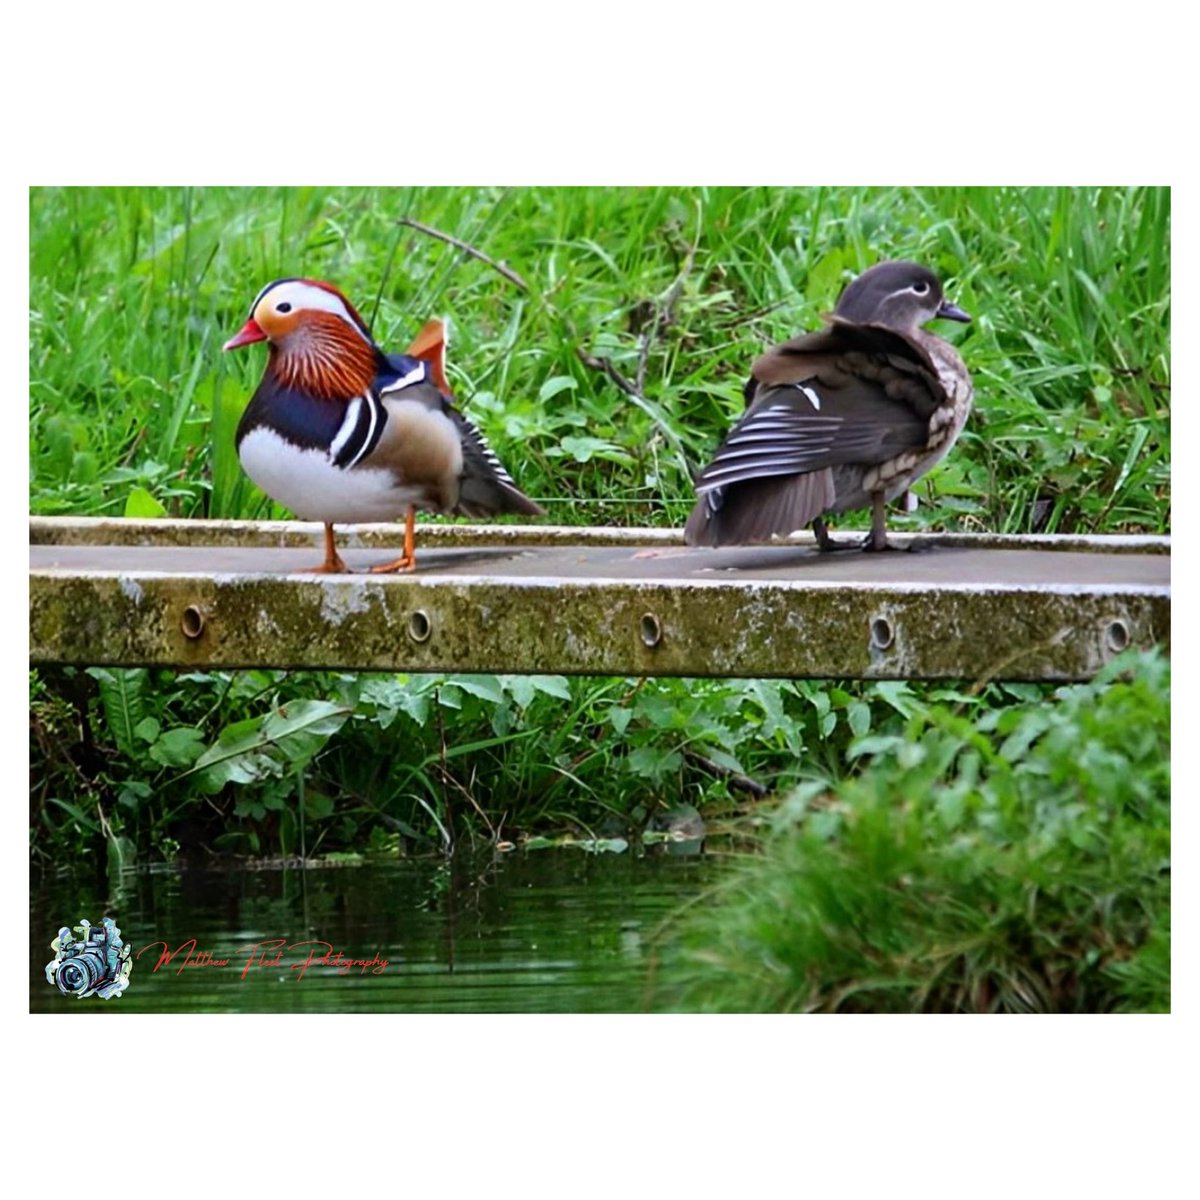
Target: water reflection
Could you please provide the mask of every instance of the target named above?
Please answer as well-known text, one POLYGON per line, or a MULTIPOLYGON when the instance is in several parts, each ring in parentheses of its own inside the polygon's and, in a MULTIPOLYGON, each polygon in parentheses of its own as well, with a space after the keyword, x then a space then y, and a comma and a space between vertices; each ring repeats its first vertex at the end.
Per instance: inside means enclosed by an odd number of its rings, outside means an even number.
POLYGON ((191 870, 127 875, 111 905, 104 881, 34 877, 31 895, 31 1010, 51 1012, 224 1012, 399 1011, 403 1012, 640 1011, 645 1007, 647 970, 660 923, 713 881, 714 863, 701 857, 588 855, 578 851, 544 851, 473 863, 466 859, 405 861, 382 866, 234 871, 191 870), (129 987, 118 1001, 64 997, 44 980, 52 940, 61 925, 113 915, 137 957, 129 987))

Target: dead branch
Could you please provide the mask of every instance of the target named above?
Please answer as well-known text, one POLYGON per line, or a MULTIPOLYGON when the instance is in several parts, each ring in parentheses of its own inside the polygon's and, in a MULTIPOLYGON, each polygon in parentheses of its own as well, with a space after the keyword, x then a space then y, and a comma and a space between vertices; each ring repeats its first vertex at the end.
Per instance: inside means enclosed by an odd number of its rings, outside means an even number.
POLYGON ((459 249, 489 266, 525 292, 530 292, 529 286, 519 274, 504 263, 498 262, 482 251, 461 239, 411 218, 403 217, 398 220, 398 224, 412 228, 422 233, 451 245, 459 249))
POLYGON ((716 777, 725 779, 731 789, 747 792, 758 798, 768 795, 770 788, 758 781, 715 762, 693 750, 685 749, 683 753, 684 758, 716 777))

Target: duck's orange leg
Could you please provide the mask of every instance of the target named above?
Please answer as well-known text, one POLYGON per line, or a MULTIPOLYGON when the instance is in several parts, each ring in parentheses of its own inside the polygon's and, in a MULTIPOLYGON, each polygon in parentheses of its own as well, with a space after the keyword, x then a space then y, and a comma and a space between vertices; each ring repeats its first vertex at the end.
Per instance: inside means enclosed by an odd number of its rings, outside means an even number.
POLYGON ((415 508, 410 505, 407 510, 405 528, 404 552, 401 557, 393 561, 371 567, 370 572, 375 573, 389 573, 404 570, 411 570, 415 565, 415 508))
POLYGON ((323 564, 312 568, 305 569, 305 573, 349 573, 349 569, 339 555, 337 551, 332 524, 327 522, 324 527, 325 549, 325 560, 323 564))

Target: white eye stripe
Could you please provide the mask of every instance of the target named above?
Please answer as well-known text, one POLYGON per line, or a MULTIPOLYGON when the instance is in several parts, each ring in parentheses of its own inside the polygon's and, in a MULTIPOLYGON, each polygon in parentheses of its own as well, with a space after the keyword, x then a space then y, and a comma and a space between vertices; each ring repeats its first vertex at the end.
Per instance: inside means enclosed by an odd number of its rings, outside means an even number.
POLYGON ((251 309, 252 316, 261 303, 269 297, 273 307, 277 310, 281 304, 289 304, 293 312, 302 309, 329 312, 339 316, 370 345, 370 337, 359 325, 340 296, 326 289, 304 281, 295 279, 280 281, 268 285, 260 292, 251 309))

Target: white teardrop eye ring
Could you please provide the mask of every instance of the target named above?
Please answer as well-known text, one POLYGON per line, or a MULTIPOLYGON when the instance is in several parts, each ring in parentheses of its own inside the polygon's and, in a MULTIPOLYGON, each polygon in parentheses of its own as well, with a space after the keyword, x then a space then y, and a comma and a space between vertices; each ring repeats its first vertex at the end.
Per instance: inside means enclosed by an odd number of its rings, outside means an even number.
POLYGON ((926 295, 930 290, 928 282, 921 282, 913 285, 911 290, 917 295, 926 295))

